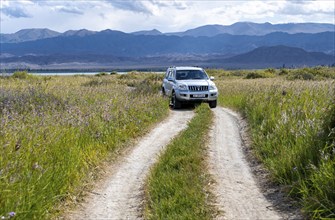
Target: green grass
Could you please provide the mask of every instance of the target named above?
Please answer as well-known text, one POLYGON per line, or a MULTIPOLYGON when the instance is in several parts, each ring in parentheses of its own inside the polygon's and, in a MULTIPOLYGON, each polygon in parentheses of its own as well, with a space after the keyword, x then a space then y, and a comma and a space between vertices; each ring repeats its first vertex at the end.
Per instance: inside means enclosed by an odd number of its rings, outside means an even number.
MULTIPOLYGON (((167 102, 159 94, 162 75, 133 72, 126 75, 117 75, 101 74, 95 76, 51 77, 32 76, 24 72, 18 72, 10 77, 0 77, 0 217, 7 217, 14 212, 17 219, 48 219, 56 216, 63 209, 62 204, 75 202, 88 184, 94 181, 103 162, 122 149, 128 141, 143 134, 147 128, 167 115, 168 111, 167 102)), ((312 218, 335 218, 335 80, 335 68, 321 67, 296 69, 238 70, 234 71, 220 70, 208 70, 209 75, 215 76, 217 85, 220 91, 219 104, 229 107, 241 112, 247 119, 250 126, 254 152, 270 171, 275 182, 290 187, 290 195, 301 203, 306 214, 312 218)), ((148 181, 146 217, 150 219, 209 219, 213 217, 213 210, 208 204, 206 185, 208 181, 204 159, 206 136, 212 117, 207 105, 201 105, 189 128, 173 141, 154 168, 148 181)))
POLYGON ((206 166, 204 161, 206 144, 206 139, 212 119, 212 114, 207 105, 202 105, 196 109, 197 116, 189 123, 189 127, 178 137, 174 139, 167 149, 161 156, 159 161, 152 170, 147 183, 146 192, 147 202, 145 216, 146 219, 210 219, 214 213, 213 208, 208 205, 208 192, 205 190, 208 183, 208 176, 204 170, 206 170, 206 166))
POLYGON ((8 77, 0 78, 0 147, 0 216, 7 217, 11 211, 16 213, 15 219, 48 219, 62 211, 62 204, 76 202, 76 198, 86 186, 95 179, 102 163, 121 149, 128 141, 145 133, 146 129, 167 115, 168 107, 165 100, 159 95, 158 82, 153 74, 142 74, 141 77, 128 76, 135 84, 131 87, 124 84, 117 75, 113 75, 57 77, 8 77), (144 80, 149 81, 149 86, 142 85, 144 80))
POLYGON ((315 66, 317 67, 307 68, 289 69, 283 68, 279 69, 267 68, 269 69, 249 70, 230 70, 214 69, 210 69, 206 70, 208 74, 214 76, 218 79, 244 78, 246 79, 269 78, 279 77, 284 78, 290 80, 318 80, 331 79, 335 79, 335 67, 329 67, 315 66))
MULTIPOLYGON (((306 214, 313 218, 335 218, 335 168, 334 164, 335 158, 335 140, 334 136, 335 122, 335 109, 334 105, 335 89, 335 80, 289 80, 285 77, 277 77, 270 79, 232 79, 220 80, 216 82, 220 91, 220 104, 234 109, 241 112, 247 119, 250 125, 254 151, 257 156, 266 166, 272 174, 273 180, 283 185, 289 186, 291 196, 300 201, 306 214)), ((304 68, 299 70, 289 70, 293 72, 306 71, 304 68)), ((314 77, 321 79, 320 74, 314 77)))

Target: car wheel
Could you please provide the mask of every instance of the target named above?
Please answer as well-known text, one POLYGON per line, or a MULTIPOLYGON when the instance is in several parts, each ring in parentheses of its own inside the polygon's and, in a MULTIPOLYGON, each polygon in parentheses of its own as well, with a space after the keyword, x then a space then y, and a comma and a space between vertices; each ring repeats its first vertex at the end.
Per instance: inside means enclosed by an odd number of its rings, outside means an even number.
POLYGON ((215 101, 209 101, 209 107, 212 108, 216 108, 217 104, 217 100, 213 100, 215 101))
POLYGON ((163 96, 166 96, 165 90, 163 86, 161 92, 163 96))
POLYGON ((174 93, 173 91, 171 98, 171 106, 173 109, 177 109, 181 108, 181 103, 176 97, 175 91, 174 93))

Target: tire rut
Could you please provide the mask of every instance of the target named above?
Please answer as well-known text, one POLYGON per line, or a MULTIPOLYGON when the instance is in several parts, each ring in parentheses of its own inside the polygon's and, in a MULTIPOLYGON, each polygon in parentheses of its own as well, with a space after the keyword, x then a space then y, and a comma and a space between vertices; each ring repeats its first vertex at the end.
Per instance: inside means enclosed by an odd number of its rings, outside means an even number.
POLYGON ((187 127, 188 123, 194 115, 193 111, 186 110, 184 111, 171 111, 169 117, 158 125, 135 145, 131 152, 120 161, 116 167, 112 165, 113 170, 111 175, 107 177, 94 189, 92 194, 86 200, 87 202, 81 205, 78 209, 67 216, 67 219, 141 219, 143 199, 143 185, 152 165, 157 161, 159 154, 168 144, 171 140, 187 127))
POLYGON ((235 113, 227 109, 221 108, 213 109, 215 117, 210 136, 210 144, 208 156, 209 171, 214 180, 213 193, 216 197, 215 206, 219 209, 220 213, 217 219, 284 219, 273 207, 272 203, 265 198, 260 189, 244 156, 242 149, 242 142, 237 117, 235 113))

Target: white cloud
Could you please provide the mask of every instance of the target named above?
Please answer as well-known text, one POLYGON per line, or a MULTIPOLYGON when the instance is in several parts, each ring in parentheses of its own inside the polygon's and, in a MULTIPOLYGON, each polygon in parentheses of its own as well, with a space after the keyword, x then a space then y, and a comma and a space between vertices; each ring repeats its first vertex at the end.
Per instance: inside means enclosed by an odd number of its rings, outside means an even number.
POLYGON ((32 16, 30 15, 28 15, 30 14, 26 12, 24 8, 18 7, 10 7, 6 8, 3 8, 1 11, 1 12, 10 17, 17 18, 27 18, 32 16))
POLYGON ((32 3, 32 2, 25 0, 20 1, 18 2, 6 0, 1 0, 0 6, 1 5, 0 9, 0 13, 11 18, 28 18, 32 16, 28 13, 28 12, 25 7, 31 5, 32 3), (20 4, 15 4, 15 3, 19 3, 20 4))
POLYGON ((262 23, 267 22, 275 23, 304 22, 335 23, 335 17, 334 12, 335 8, 333 0, 262 0, 248 0, 242 1, 220 0, 209 0, 205 1, 195 0, 74 0, 70 1, 60 0, 1 0, 1 33, 12 33, 25 28, 30 28, 43 27, 55 30, 61 32, 71 29, 79 29, 84 28, 97 31, 105 29, 114 29, 129 32, 142 30, 157 29, 163 32, 171 32, 180 31, 208 24, 219 24, 228 25, 240 21, 246 21, 262 23))
POLYGON ((278 12, 281 14, 294 15, 298 15, 313 16, 316 14, 324 14, 325 16, 330 15, 335 16, 334 13, 334 2, 332 1, 288 1, 283 8, 278 12))
POLYGON ((151 11, 146 7, 144 3, 147 1, 132 1, 112 0, 108 0, 108 1, 114 8, 123 10, 128 11, 136 12, 141 13, 145 13, 151 14, 151 11))

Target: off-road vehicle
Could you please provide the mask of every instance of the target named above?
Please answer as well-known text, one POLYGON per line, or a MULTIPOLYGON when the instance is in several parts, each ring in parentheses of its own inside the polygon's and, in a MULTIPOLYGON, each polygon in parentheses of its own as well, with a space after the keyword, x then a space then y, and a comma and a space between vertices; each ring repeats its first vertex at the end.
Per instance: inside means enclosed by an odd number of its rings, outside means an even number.
POLYGON ((162 94, 170 97, 170 105, 173 109, 177 109, 181 107, 182 103, 193 102, 191 103, 201 102, 205 102, 209 103, 210 108, 216 108, 217 104, 218 91, 213 81, 215 77, 208 77, 207 73, 202 68, 196 67, 171 67, 167 69, 162 85, 162 94))

